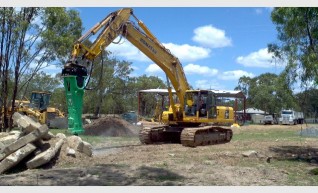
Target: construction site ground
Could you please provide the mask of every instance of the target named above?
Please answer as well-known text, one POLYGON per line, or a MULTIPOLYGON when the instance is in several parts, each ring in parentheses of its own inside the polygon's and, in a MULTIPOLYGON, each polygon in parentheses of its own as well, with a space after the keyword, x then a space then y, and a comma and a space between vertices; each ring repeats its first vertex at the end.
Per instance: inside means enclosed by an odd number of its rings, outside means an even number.
MULTIPOLYGON (((94 149, 92 157, 86 157, 82 155, 77 157, 59 157, 54 163, 40 169, 13 171, 0 175, 0 186, 34 185, 49 186, 76 186, 81 185, 96 186, 147 186, 151 185, 176 186, 302 186, 318 186, 318 137, 302 137, 298 133, 311 125, 246 125, 239 128, 233 128, 234 135, 230 143, 192 148, 183 146, 179 144, 168 144, 146 145, 140 144, 137 133, 140 127, 128 123, 121 119, 113 117, 93 122, 90 126, 86 126, 86 135, 79 135, 82 139, 91 143, 94 149)), ((62 132, 67 133, 67 130, 51 130, 55 133, 62 132)))

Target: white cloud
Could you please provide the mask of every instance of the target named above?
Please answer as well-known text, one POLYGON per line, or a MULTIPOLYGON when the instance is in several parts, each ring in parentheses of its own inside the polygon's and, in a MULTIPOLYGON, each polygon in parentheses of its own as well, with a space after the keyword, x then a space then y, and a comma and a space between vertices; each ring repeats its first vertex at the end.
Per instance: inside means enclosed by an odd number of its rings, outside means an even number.
POLYGON ((184 69, 185 73, 190 75, 192 74, 196 74, 210 77, 211 76, 215 76, 218 72, 218 70, 216 69, 210 68, 207 66, 202 66, 194 64, 189 64, 184 67, 184 69))
POLYGON ((200 47, 196 46, 193 46, 186 44, 179 45, 171 43, 163 43, 163 44, 166 48, 170 50, 173 55, 179 58, 180 61, 185 62, 195 61, 199 59, 203 59, 209 57, 210 51, 210 49, 200 47))
POLYGON ((127 40, 123 38, 120 40, 121 39, 118 37, 113 41, 116 42, 121 41, 118 44, 112 43, 105 49, 111 52, 116 56, 122 57, 128 60, 141 61, 146 62, 150 62, 151 60, 139 50, 134 46, 127 40))
POLYGON ((196 80, 195 82, 194 89, 209 89, 222 90, 222 88, 220 84, 214 80, 196 80))
MULTIPOLYGON (((171 53, 181 61, 184 62, 188 62, 197 60, 209 57, 210 51, 210 49, 200 47, 196 46, 192 46, 187 44, 177 45, 179 44, 167 43, 163 43, 163 44, 166 48, 170 50, 171 53)), ((118 44, 113 44, 115 43, 110 44, 106 49, 106 50, 110 51, 116 56, 123 57, 127 60, 130 60, 146 62, 151 62, 151 60, 138 49, 127 40, 123 38, 118 44)), ((116 38, 114 42, 118 42, 120 38, 116 38)))
POLYGON ((149 73, 150 74, 155 74, 163 72, 163 71, 158 65, 154 64, 150 64, 145 70, 145 72, 149 73))
POLYGON ((256 7, 255 12, 257 15, 261 15, 263 13, 263 9, 261 8, 257 8, 256 7))
POLYGON ((236 62, 246 67, 255 67, 266 68, 270 68, 275 66, 275 64, 276 63, 272 62, 273 58, 273 54, 272 53, 268 53, 268 49, 266 47, 255 52, 253 52, 249 54, 246 56, 241 56, 237 57, 236 62))
POLYGON ((211 25, 207 25, 205 26, 199 27, 194 30, 194 34, 195 34, 192 40, 200 44, 200 45, 212 48, 218 48, 230 46, 232 45, 232 43, 230 38, 226 37, 225 32, 224 30, 218 29, 214 27, 211 25))
POLYGON ((219 77, 220 79, 225 80, 238 80, 240 77, 245 76, 253 78, 255 75, 253 73, 249 73, 245 71, 241 70, 236 70, 232 71, 228 71, 222 72, 220 76, 219 77))

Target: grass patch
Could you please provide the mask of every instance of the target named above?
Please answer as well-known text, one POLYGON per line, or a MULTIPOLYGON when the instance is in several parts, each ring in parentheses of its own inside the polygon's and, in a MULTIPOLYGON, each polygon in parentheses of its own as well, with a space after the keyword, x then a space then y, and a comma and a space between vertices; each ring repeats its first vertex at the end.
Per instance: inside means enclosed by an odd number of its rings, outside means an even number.
POLYGON ((263 141, 273 141, 283 139, 283 140, 292 141, 300 141, 305 139, 305 137, 301 137, 297 132, 293 131, 276 130, 256 131, 248 131, 249 130, 239 133, 233 135, 233 140, 236 141, 256 141, 254 140, 263 141))
POLYGON ((315 169, 310 170, 310 174, 315 175, 317 175, 318 177, 318 168, 313 168, 315 169))

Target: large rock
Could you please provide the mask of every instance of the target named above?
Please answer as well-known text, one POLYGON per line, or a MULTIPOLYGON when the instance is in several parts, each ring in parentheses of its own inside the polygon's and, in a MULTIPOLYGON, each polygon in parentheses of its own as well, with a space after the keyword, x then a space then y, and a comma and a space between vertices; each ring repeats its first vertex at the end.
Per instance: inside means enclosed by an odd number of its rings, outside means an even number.
POLYGON ((248 151, 242 153, 243 157, 258 157, 258 153, 256 151, 252 150, 248 151))
POLYGON ((87 155, 88 156, 92 156, 93 149, 91 144, 87 142, 83 141, 83 145, 82 145, 81 149, 78 150, 78 151, 83 153, 87 155))
POLYGON ((45 151, 37 155, 32 159, 30 160, 26 163, 27 167, 27 168, 31 169, 36 168, 43 165, 47 163, 55 157, 57 153, 61 148, 65 140, 65 138, 59 138, 57 142, 51 147, 45 151))
POLYGON ((78 151, 82 149, 83 147, 83 142, 81 138, 77 136, 73 135, 74 136, 70 136, 66 138, 67 143, 68 147, 72 148, 73 149, 78 151))
POLYGON ((17 164, 22 160, 28 155, 36 149, 36 148, 34 145, 30 144, 26 144, 26 145, 8 156, 3 160, 0 163, 0 174, 1 174, 11 168, 17 164))
POLYGON ((20 138, 11 144, 7 146, 1 151, 0 152, 0 160, 1 160, 10 154, 27 144, 37 140, 41 139, 41 137, 48 133, 48 128, 46 125, 42 125, 42 126, 28 134, 20 138))
POLYGON ((80 137, 76 136, 69 136, 71 137, 67 137, 67 141, 68 147, 82 153, 86 154, 88 156, 92 156, 92 149, 93 149, 91 144, 87 142, 83 141, 82 140, 80 137))

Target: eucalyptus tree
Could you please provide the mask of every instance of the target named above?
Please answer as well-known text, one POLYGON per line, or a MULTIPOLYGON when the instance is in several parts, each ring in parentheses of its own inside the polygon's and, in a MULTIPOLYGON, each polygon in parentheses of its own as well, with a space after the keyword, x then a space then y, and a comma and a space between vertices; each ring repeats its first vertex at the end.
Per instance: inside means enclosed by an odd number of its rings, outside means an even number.
MULTIPOLYGON (((0 55, 1 87, 1 93, 2 105, 4 112, 7 112, 9 106, 14 107, 14 102, 19 92, 26 88, 30 80, 43 68, 52 65, 58 65, 63 64, 71 51, 73 42, 79 37, 82 31, 82 23, 77 11, 60 7, 56 8, 52 7, 43 8, 37 7, 24 7, 20 8, 8 7, 0 7, 0 55), (30 78, 21 83, 22 76, 28 74, 30 78)), ((2 122, 5 129, 8 128, 10 121, 5 115, 2 122)))
POLYGON ((286 74, 289 79, 291 84, 299 80, 303 84, 310 82, 314 82, 317 86, 318 80, 318 7, 302 7, 298 8, 292 7, 282 7, 280 8, 274 8, 271 14, 271 18, 276 27, 278 34, 278 42, 267 45, 269 49, 274 54, 276 58, 284 60, 287 65, 285 69, 286 74))

